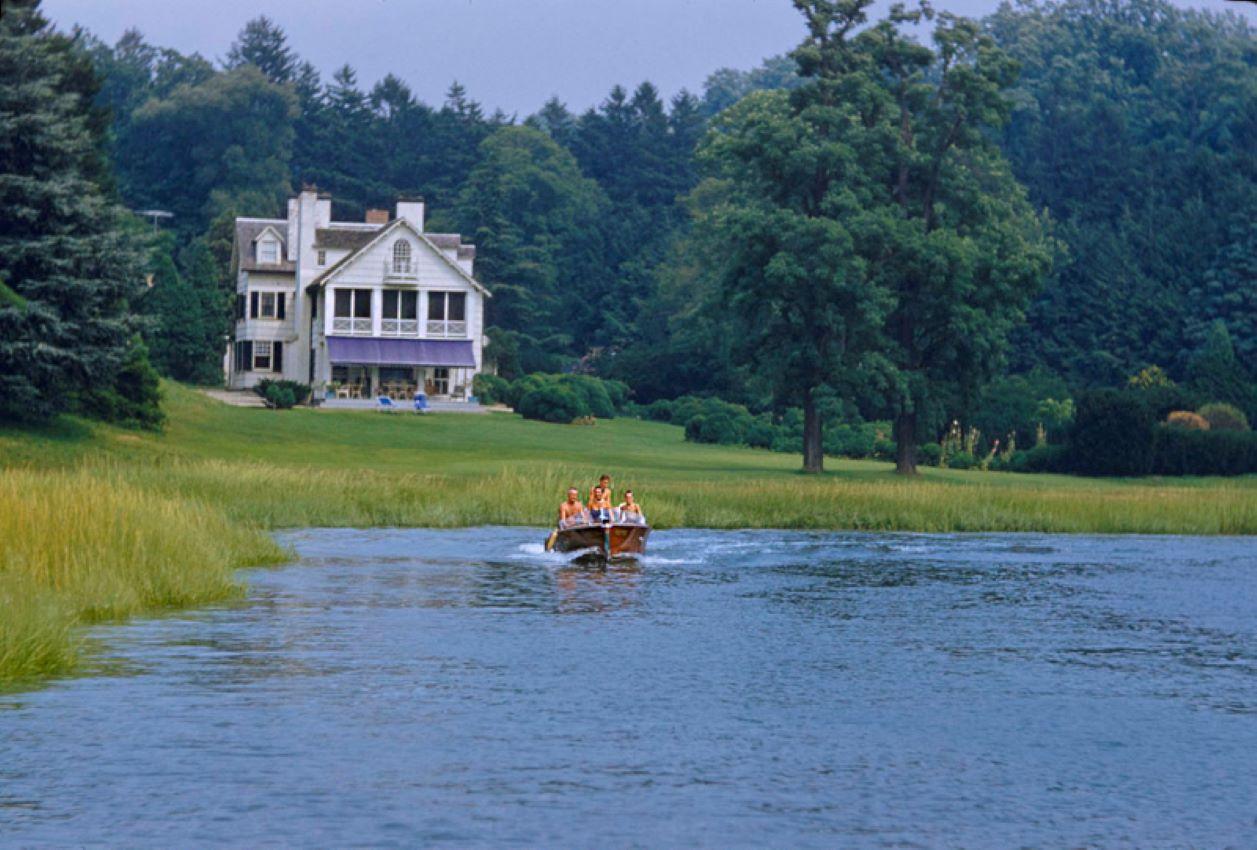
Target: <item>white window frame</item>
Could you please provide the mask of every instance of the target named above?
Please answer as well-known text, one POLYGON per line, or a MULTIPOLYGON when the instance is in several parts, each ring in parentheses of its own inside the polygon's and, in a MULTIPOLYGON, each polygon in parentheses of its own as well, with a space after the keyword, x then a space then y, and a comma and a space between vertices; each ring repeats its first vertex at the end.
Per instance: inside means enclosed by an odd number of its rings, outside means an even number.
POLYGON ((432 290, 428 292, 428 316, 425 324, 426 336, 442 338, 467 338, 469 330, 468 315, 470 298, 468 292, 460 290, 432 290), (449 319, 451 299, 455 295, 461 295, 463 299, 463 318, 458 320, 449 319), (433 318, 432 312, 433 297, 440 296, 442 318, 433 318))
POLYGON ((279 249, 279 242, 273 239, 264 239, 258 243, 258 262, 265 264, 277 264, 280 262, 279 249))
POLYGON ((317 250, 317 265, 322 266, 326 265, 326 250, 317 250))
POLYGON ((278 318, 278 308, 279 294, 275 292, 260 291, 258 303, 258 319, 275 320, 278 318), (269 311, 268 308, 268 298, 269 300, 269 311))
POLYGON ((365 335, 372 334, 372 303, 373 297, 369 288, 357 287, 338 287, 330 290, 332 305, 332 332, 365 335), (346 317, 338 314, 337 294, 342 291, 349 293, 349 313, 346 317), (360 316, 356 310, 360 300, 357 296, 358 291, 369 293, 364 300, 366 313, 360 316))
POLYGON ((381 301, 381 335, 417 336, 419 332, 419 317, 420 303, 419 294, 416 290, 387 288, 383 290, 381 301), (402 316, 403 310, 403 304, 407 297, 414 297, 414 316, 407 318, 402 316), (395 293, 396 297, 395 309, 390 313, 388 306, 389 295, 395 293))
POLYGON ((408 240, 403 238, 398 240, 393 244, 392 255, 392 272, 399 274, 409 274, 412 270, 412 251, 411 246, 408 240))
POLYGON ((251 370, 268 372, 273 371, 273 345, 271 341, 264 341, 254 340, 252 343, 252 357, 251 370), (258 365, 264 360, 264 365, 258 365))

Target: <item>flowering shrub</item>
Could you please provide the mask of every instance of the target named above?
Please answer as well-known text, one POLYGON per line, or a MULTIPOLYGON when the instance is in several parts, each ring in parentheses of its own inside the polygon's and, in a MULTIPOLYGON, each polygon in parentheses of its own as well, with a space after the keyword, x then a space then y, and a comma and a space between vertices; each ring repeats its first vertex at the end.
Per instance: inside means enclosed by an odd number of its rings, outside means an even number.
POLYGON ((1184 428, 1199 430, 1209 430, 1210 424, 1208 420, 1196 413, 1189 411, 1180 410, 1169 413, 1166 419, 1166 424, 1170 426, 1184 428))
POLYGON ((1217 402, 1202 406, 1198 412, 1200 416, 1207 420, 1211 429, 1215 430, 1250 431, 1249 423, 1244 413, 1233 405, 1217 402))

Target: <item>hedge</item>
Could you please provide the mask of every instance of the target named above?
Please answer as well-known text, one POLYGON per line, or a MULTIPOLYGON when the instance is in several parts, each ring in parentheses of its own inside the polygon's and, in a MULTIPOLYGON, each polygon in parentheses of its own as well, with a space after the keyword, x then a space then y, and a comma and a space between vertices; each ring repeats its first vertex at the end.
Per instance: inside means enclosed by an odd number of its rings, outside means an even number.
POLYGON ((1069 440, 1069 458, 1073 471, 1087 475, 1106 476, 1136 476, 1149 474, 1153 466, 1153 435, 1154 415, 1152 409, 1137 392, 1102 389, 1080 393, 1076 400, 1076 413, 1069 440))
POLYGON ((1154 455, 1153 472, 1162 475, 1215 475, 1224 476, 1257 473, 1257 433, 1249 431, 1200 430, 1169 426, 1158 426, 1154 432, 1154 455))
POLYGON ((486 398, 506 403, 526 418, 565 424, 579 418, 593 417, 605 419, 612 418, 629 405, 629 388, 621 382, 603 380, 589 375, 533 373, 519 378, 507 385, 499 378, 483 381, 476 388, 476 393, 486 392, 486 398))

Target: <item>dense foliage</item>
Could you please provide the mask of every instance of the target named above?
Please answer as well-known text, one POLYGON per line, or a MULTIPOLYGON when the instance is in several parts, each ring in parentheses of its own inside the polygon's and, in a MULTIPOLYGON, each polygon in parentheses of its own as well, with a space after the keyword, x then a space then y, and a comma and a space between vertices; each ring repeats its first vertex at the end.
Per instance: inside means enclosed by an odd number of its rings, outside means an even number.
MULTIPOLYGON (((426 196, 432 230, 458 229, 478 245, 477 273, 491 289, 488 357, 506 382, 533 373, 589 373, 626 382, 640 403, 690 396, 721 398, 735 407, 705 412, 692 437, 804 450, 805 383, 815 388, 813 451, 864 452, 884 418, 930 463, 954 420, 982 434, 968 454, 976 465, 1045 467, 1070 430, 1080 390, 1133 384, 1155 421, 1217 401, 1257 419, 1257 142, 1257 38, 1242 17, 1180 9, 1165 0, 1041 0, 1005 6, 976 24, 942 14, 916 43, 903 10, 841 38, 826 28, 864 3, 799 2, 809 17, 800 49, 750 70, 717 69, 700 93, 665 98, 649 83, 613 88, 601 104, 578 114, 554 97, 527 119, 487 112, 456 82, 440 105, 424 104, 394 75, 363 84, 349 65, 325 79, 266 17, 249 21, 218 62, 149 44, 133 29, 112 45, 48 31, 27 3, 6 4, 0 119, 49 128, 38 148, 21 148, 13 131, 0 138, 0 176, 56 174, 64 179, 3 183, 6 215, 0 225, 0 379, 8 416, 87 408, 85 386, 104 394, 138 352, 127 314, 134 314, 154 364, 165 374, 195 383, 218 378, 233 283, 228 276, 234 215, 277 215, 288 192, 308 182, 333 193, 337 218, 352 219, 403 194, 426 196), (116 198, 132 208, 170 210, 169 237, 152 244, 110 202, 116 198), (739 256, 759 274, 730 281, 723 263, 739 256)), ((477 396, 505 401, 511 385, 480 381, 477 396)), ((582 416, 591 402, 569 384, 582 416)))
POLYGON ((127 306, 142 286, 142 240, 133 221, 108 196, 109 170, 103 155, 105 119, 95 101, 100 84, 79 43, 52 30, 32 2, 7 3, 0 23, 0 239, 0 419, 41 419, 68 409, 150 426, 160 424, 156 383, 127 306))
POLYGON ((494 381, 481 381, 480 388, 495 396, 494 400, 507 403, 525 418, 557 423, 569 423, 579 419, 610 419, 626 410, 628 403, 629 388, 620 382, 579 374, 554 374, 534 373, 519 378, 507 385, 494 381))

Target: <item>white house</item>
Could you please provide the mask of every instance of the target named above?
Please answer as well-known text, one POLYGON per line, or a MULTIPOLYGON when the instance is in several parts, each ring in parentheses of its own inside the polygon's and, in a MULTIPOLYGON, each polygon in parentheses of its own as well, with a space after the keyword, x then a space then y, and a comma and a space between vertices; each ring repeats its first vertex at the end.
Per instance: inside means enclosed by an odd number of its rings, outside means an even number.
POLYGON ((236 218, 232 265, 237 287, 236 329, 226 359, 227 381, 230 388, 248 388, 265 378, 283 378, 312 384, 316 397, 368 398, 381 393, 406 398, 421 390, 436 398, 465 399, 482 364, 484 302, 491 295, 473 276, 474 246, 463 244, 458 234, 425 233, 423 200, 399 199, 393 217, 385 210, 369 210, 364 223, 331 221, 331 198, 308 188, 288 201, 286 219, 236 218))

